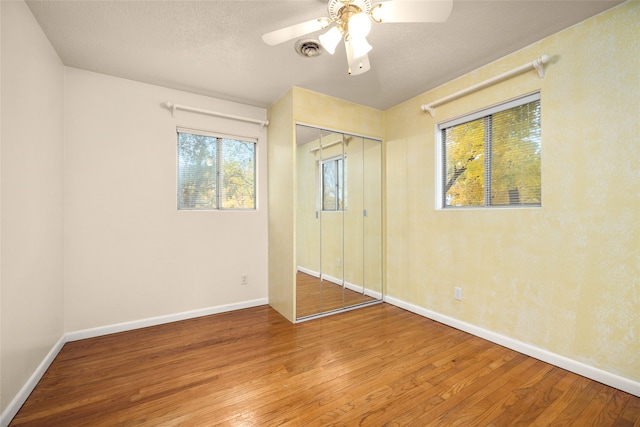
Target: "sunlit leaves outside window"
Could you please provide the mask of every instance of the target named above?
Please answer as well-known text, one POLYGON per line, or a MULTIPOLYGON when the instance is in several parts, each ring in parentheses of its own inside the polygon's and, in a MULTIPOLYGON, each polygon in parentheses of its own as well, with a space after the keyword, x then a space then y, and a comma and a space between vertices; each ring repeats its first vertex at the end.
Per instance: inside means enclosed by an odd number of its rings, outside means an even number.
POLYGON ((479 118, 449 126, 440 128, 443 154, 443 172, 442 183, 443 207, 535 206, 541 206, 541 131, 540 119, 541 107, 539 99, 504 109, 479 118))
POLYGON ((255 142, 250 142, 193 133, 178 132, 178 209, 185 210, 240 209, 255 209, 256 205, 255 178, 255 142))

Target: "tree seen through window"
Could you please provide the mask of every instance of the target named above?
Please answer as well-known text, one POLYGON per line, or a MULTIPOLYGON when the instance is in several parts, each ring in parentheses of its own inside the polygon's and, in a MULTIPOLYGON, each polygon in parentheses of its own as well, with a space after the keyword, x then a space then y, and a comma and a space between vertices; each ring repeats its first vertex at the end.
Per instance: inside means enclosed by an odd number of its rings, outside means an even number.
POLYGON ((255 143, 194 133, 178 132, 178 209, 198 210, 217 209, 255 209, 255 143))
POLYGON ((540 120, 540 99, 536 100, 469 121, 442 128, 441 133, 444 157, 443 162, 443 207, 451 207, 541 205, 541 143, 540 120))

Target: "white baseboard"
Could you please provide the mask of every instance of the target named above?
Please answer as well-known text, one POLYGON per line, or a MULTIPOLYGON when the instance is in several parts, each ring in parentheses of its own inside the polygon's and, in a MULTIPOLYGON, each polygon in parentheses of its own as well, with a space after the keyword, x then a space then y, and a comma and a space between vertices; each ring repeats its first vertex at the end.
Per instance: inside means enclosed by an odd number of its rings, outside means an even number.
POLYGON ((0 416, 0 425, 3 427, 7 427, 24 403, 38 383, 66 342, 63 336, 57 341, 21 389, 5 409, 0 416))
POLYGON ((82 330, 65 333, 66 342, 70 342, 95 337, 152 326, 215 314, 268 304, 267 298, 258 299, 240 302, 184 312, 133 321, 82 330))
POLYGON ((385 296, 385 302, 471 334, 532 357, 545 362, 607 385, 634 395, 640 397, 640 382, 635 381, 600 369, 549 351, 479 327, 398 299, 390 296, 385 296))
MULTIPOLYGON (((365 288, 363 292, 363 286, 359 285, 346 281, 344 283, 344 287, 357 293, 365 295, 375 299, 382 299, 382 293, 374 291, 370 289, 366 289, 365 288)), ((323 275, 322 279, 340 286, 342 286, 342 279, 327 275, 323 275)))
MULTIPOLYGON (((412 304, 390 296, 385 296, 384 300, 388 303, 463 331, 511 349, 567 370, 640 397, 640 383, 545 350, 433 311, 412 304)), ((167 323, 263 305, 269 301, 266 298, 213 307, 112 325, 65 333, 52 348, 21 389, 0 416, 0 427, 7 427, 17 413, 64 345, 68 342, 167 323)))
MULTIPOLYGON (((378 300, 382 299, 382 293, 374 291, 370 289, 365 289, 363 293, 363 286, 354 284, 349 282, 344 283, 345 288, 365 295, 378 300)), ((322 279, 340 286, 342 286, 342 280, 333 276, 323 274, 322 279)), ((318 272, 299 266, 298 265, 297 270, 301 272, 317 278, 321 276, 318 272)))
POLYGON ((299 267, 298 265, 297 270, 301 272, 312 276, 318 278, 320 277, 319 273, 313 270, 308 269, 300 266, 299 267))
POLYGON ((201 309, 145 319, 65 333, 52 348, 30 377, 0 416, 0 427, 7 427, 18 412, 62 348, 65 343, 90 338, 152 326, 183 320, 264 305, 268 304, 268 298, 263 298, 201 309))

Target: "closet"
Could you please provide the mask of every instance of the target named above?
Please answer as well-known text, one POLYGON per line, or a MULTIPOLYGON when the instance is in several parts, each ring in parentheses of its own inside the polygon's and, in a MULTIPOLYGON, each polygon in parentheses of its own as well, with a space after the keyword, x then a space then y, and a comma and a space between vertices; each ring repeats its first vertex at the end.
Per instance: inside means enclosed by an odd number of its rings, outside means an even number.
POLYGON ((300 321, 380 302, 383 290, 382 251, 382 144, 380 140, 296 123, 295 142, 296 149, 295 206, 296 320, 300 321))

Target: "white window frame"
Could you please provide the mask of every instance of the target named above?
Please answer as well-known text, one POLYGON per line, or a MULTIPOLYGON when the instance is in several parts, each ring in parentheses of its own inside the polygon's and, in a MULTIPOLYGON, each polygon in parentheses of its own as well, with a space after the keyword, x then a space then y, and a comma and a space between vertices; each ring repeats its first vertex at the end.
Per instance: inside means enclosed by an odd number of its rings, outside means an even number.
POLYGON ((540 90, 532 93, 516 98, 448 120, 436 124, 434 128, 436 136, 435 140, 436 142, 436 165, 435 169, 436 177, 435 205, 437 210, 455 211, 456 210, 483 210, 506 209, 522 209, 541 208, 541 205, 522 205, 518 206, 510 205, 474 206, 445 206, 443 190, 444 190, 444 151, 441 130, 445 128, 476 120, 502 111, 520 106, 537 100, 541 100, 540 90))

